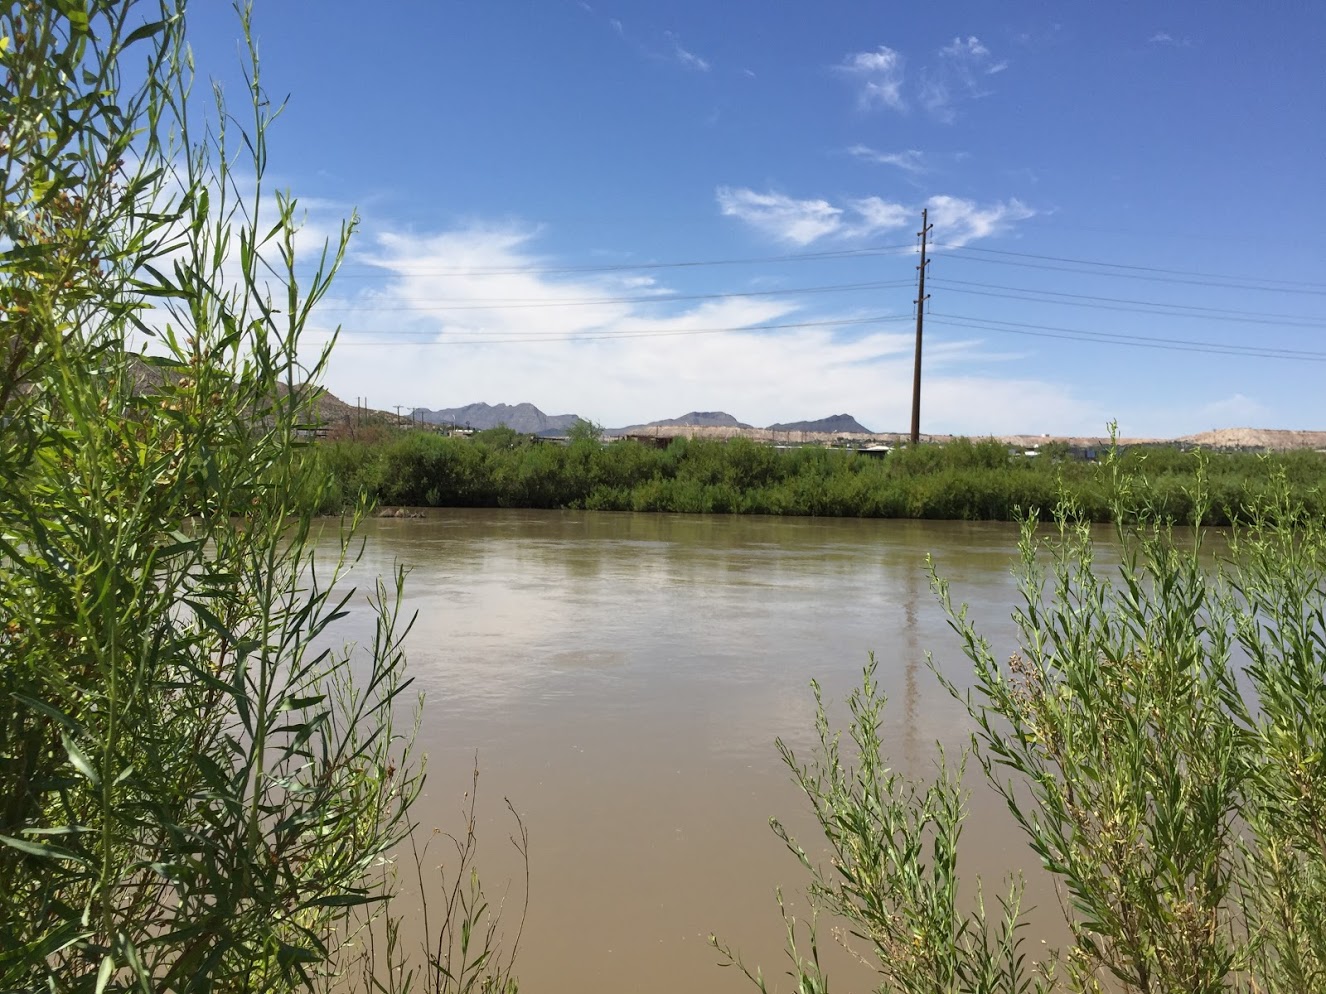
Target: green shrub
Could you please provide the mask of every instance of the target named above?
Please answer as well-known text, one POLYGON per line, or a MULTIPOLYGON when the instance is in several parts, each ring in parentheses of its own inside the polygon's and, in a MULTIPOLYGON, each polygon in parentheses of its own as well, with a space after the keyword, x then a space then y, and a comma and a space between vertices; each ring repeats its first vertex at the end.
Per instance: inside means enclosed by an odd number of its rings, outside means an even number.
MULTIPOLYGON (((348 500, 363 494, 390 503, 559 508, 605 507, 600 487, 619 495, 613 506, 707 508, 714 513, 765 513, 1013 521, 1021 510, 1052 507, 1061 489, 1071 494, 1085 516, 1099 522, 1110 520, 1111 492, 1097 465, 1070 458, 1012 456, 999 441, 958 439, 949 444, 899 448, 884 459, 814 446, 784 450, 746 440, 676 439, 665 451, 626 440, 604 445, 589 431, 565 447, 532 442, 507 429, 493 429, 462 440, 405 432, 373 441, 340 441, 321 446, 327 468, 348 500)), ((1317 453, 1201 455, 1161 446, 1122 452, 1118 462, 1135 480, 1135 491, 1155 511, 1180 523, 1191 523, 1195 509, 1186 495, 1201 473, 1214 496, 1210 522, 1247 520, 1271 472, 1281 472, 1306 503, 1321 508, 1326 458, 1317 453)))
MULTIPOLYGON (((916 784, 891 771, 880 749, 884 701, 868 665, 862 685, 849 699, 851 749, 842 748, 816 691, 818 749, 808 763, 779 743, 784 760, 807 799, 832 855, 825 870, 775 820, 773 829, 809 873, 812 926, 808 937, 789 916, 786 929, 798 990, 826 991, 813 927, 816 916, 830 915, 873 955, 880 992, 1018 994, 1029 991, 1250 992, 1281 994, 1326 990, 1326 524, 1300 502, 1282 473, 1231 534, 1227 551, 1214 558, 1201 534, 1175 534, 1169 520, 1182 508, 1203 519, 1209 498, 1200 487, 1179 497, 1147 488, 1127 468, 1133 461, 1110 457, 1106 469, 1120 563, 1107 567, 1097 559, 1090 520, 1069 496, 1058 504, 1050 529, 1026 519, 1021 532, 1016 642, 1000 651, 976 629, 941 577, 934 587, 975 670, 972 687, 939 675, 974 722, 973 745, 955 766, 941 758, 935 779, 916 784), (989 919, 980 880, 960 888, 958 860, 966 801, 961 771, 971 758, 1006 802, 1030 849, 1064 894, 1071 946, 1036 958, 1025 946, 1021 880, 1015 873, 989 919)), ((741 965, 736 952, 718 943, 725 960, 741 965)))
MULTIPOLYGON (((355 514, 346 523, 339 558, 314 560, 313 512, 383 482, 360 467, 378 453, 353 447, 309 452, 304 435, 329 353, 300 343, 304 323, 339 265, 353 221, 315 266, 296 268, 297 203, 264 193, 267 130, 274 108, 254 82, 248 126, 220 105, 209 121, 185 119, 190 84, 182 5, 130 0, 21 0, 0 11, 4 240, 0 242, 0 302, 7 317, 0 358, 0 609, 0 991, 288 991, 316 984, 402 984, 389 854, 411 834, 410 806, 424 781, 410 750, 407 686, 397 614, 401 575, 385 579, 370 596, 377 622, 353 660, 335 625, 352 593, 343 589, 355 514), (383 959, 373 963, 366 949, 374 936, 383 959)), ((411 974, 431 990, 510 990, 509 966, 497 962, 476 887, 446 909, 440 955, 411 974)))

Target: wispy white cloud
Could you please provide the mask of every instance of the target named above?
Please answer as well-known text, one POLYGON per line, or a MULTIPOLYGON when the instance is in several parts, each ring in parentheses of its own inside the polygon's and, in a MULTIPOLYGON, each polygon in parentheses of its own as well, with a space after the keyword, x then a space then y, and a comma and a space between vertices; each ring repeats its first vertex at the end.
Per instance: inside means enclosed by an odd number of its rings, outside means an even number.
MULTIPOLYGON (((802 247, 826 238, 858 239, 907 228, 916 221, 921 206, 886 200, 877 196, 848 200, 838 206, 825 199, 797 199, 778 192, 760 192, 745 188, 722 187, 716 192, 721 214, 738 219, 778 241, 802 247)), ((971 200, 947 195, 931 196, 925 204, 930 210, 937 243, 953 248, 1008 230, 1014 223, 1035 216, 1035 211, 1015 198, 983 205, 971 200)))
POLYGON ((1192 43, 1188 37, 1176 38, 1169 33, 1164 31, 1158 31, 1148 38, 1148 44, 1178 47, 1190 47, 1192 43))
POLYGON ((665 31, 664 35, 671 47, 672 58, 680 65, 687 69, 700 72, 708 72, 711 68, 711 62, 683 47, 677 34, 671 31, 665 31))
POLYGON ((905 227, 912 223, 916 213, 913 209, 902 204, 888 201, 876 196, 851 201, 849 205, 857 220, 845 226, 842 233, 848 238, 865 237, 905 227))
POLYGON ((991 75, 1001 72, 1008 67, 1008 62, 995 60, 986 46, 976 36, 969 36, 965 40, 959 37, 955 38, 950 44, 941 49, 941 55, 971 70, 991 75))
MULTIPOLYGON (((655 33, 649 38, 637 38, 629 34, 623 21, 615 17, 607 17, 606 23, 621 41, 636 50, 637 54, 652 61, 671 63, 695 72, 708 72, 713 68, 710 61, 682 45, 678 36, 673 31, 663 31, 661 37, 655 33)), ((584 8, 592 13, 592 8, 584 8)))
POLYGON ((902 93, 904 78, 904 60, 902 55, 894 49, 882 45, 876 50, 850 54, 836 67, 838 71, 852 78, 859 85, 858 97, 861 107, 868 110, 881 105, 900 111, 906 110, 906 105, 902 93))
MULTIPOLYGON (((626 295, 626 282, 614 276, 550 274, 557 261, 537 254, 533 228, 478 226, 424 234, 386 228, 370 234, 350 265, 352 273, 380 272, 384 280, 371 290, 347 278, 317 312, 324 327, 340 321, 345 330, 329 371, 328 387, 340 396, 367 396, 374 407, 455 406, 472 402, 533 402, 549 413, 577 413, 614 427, 695 409, 723 409, 758 425, 847 411, 879 430, 902 430, 908 419, 913 343, 907 300, 900 301, 897 322, 879 321, 848 330, 820 325, 767 330, 761 326, 862 317, 857 311, 814 310, 794 298, 728 297, 689 305, 637 294, 666 289, 653 284, 634 289, 631 300, 587 304, 594 298, 626 295)), ((976 340, 945 339, 940 332, 933 341, 925 414, 927 429, 978 432, 1097 429, 1102 417, 1061 384, 992 372, 993 357, 976 340)))
POLYGON ((725 216, 735 217, 780 241, 798 245, 805 245, 839 231, 843 225, 843 210, 822 199, 796 199, 777 192, 759 192, 745 188, 719 187, 716 194, 721 213, 725 216))
POLYGON ((894 166, 910 173, 917 174, 924 173, 927 169, 922 151, 911 149, 896 152, 882 152, 862 144, 856 144, 847 149, 848 154, 863 160, 879 164, 894 166))
POLYGON ((1004 232, 1015 223, 1035 216, 1036 211, 1015 198, 982 206, 971 200, 943 195, 930 197, 926 204, 931 213, 930 219, 934 225, 936 243, 947 247, 957 248, 976 240, 1004 232))
POLYGON ((1006 71, 1011 63, 1005 59, 998 59, 978 37, 973 36, 956 37, 948 44, 939 49, 932 65, 923 66, 909 86, 905 70, 905 57, 898 51, 883 45, 875 50, 849 54, 835 69, 853 80, 858 88, 858 102, 866 110, 882 106, 902 112, 907 110, 912 99, 931 115, 946 123, 956 119, 956 104, 961 101, 988 95, 989 91, 982 80, 1006 71))
POLYGON ((990 92, 982 79, 1001 73, 1009 67, 1009 61, 996 59, 985 44, 974 35, 965 38, 955 37, 950 43, 939 50, 937 64, 922 70, 918 98, 921 104, 932 116, 948 124, 956 119, 956 104, 960 101, 988 96, 990 92))
POLYGON ((674 55, 680 64, 687 68, 707 73, 712 67, 708 61, 678 45, 674 45, 674 55))

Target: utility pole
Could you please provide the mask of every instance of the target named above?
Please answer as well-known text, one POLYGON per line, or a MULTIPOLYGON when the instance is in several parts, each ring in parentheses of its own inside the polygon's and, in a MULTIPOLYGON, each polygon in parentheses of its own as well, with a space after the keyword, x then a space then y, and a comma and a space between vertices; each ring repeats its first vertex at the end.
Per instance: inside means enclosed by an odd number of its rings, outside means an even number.
POLYGON ((914 445, 919 444, 920 426, 920 400, 922 357, 923 322, 925 304, 928 297, 925 291, 925 279, 928 262, 926 251, 928 234, 933 226, 928 223, 928 208, 922 211, 922 231, 918 233, 920 238, 920 263, 917 267, 918 271, 918 296, 916 300, 916 335, 912 411, 910 441, 914 445))
POLYGON ((395 406, 397 417, 397 426, 400 426, 401 420, 400 411, 403 405, 397 404, 395 406))

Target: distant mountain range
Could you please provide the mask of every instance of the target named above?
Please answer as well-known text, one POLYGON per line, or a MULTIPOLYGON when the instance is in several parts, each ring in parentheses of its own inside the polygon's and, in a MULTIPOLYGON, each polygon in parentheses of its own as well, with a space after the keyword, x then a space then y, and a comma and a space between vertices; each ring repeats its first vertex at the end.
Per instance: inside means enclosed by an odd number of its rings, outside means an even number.
MULTIPOLYGON (((438 424, 454 424, 482 430, 504 425, 518 432, 529 434, 563 434, 580 419, 576 414, 547 415, 534 405, 525 403, 515 405, 475 403, 463 407, 434 410, 419 408, 414 410, 414 417, 423 421, 438 424)), ((693 411, 678 417, 606 430, 607 434, 621 435, 648 428, 686 426, 705 427, 754 428, 723 411, 693 411)), ((869 430, 848 414, 839 414, 822 419, 770 425, 768 430, 870 434, 869 430)))
MULTIPOLYGON (((1326 431, 1299 431, 1243 428, 1214 430, 1180 438, 1119 438, 1121 446, 1170 444, 1193 445, 1224 451, 1285 451, 1307 449, 1326 451, 1326 431)), ((562 435, 580 419, 575 414, 548 416, 532 404, 504 405, 475 404, 444 410, 415 409, 414 417, 434 423, 454 423, 482 429, 505 425, 526 434, 562 435)), ((751 428, 725 412, 691 412, 680 417, 623 428, 605 430, 605 434, 620 435, 646 428, 679 426, 751 428)), ((875 434, 846 413, 815 420, 774 424, 763 430, 875 434)), ((315 417, 329 425, 349 422, 363 411, 324 390, 315 402, 315 417)), ((133 371, 136 389, 149 392, 174 374, 140 363, 133 371)), ((1081 447, 1104 447, 1110 440, 1092 436, 1053 436, 1057 440, 1081 447)), ((1039 435, 1003 435, 999 439, 1024 448, 1044 442, 1052 436, 1039 435)), ((392 423, 391 411, 367 410, 366 415, 381 423, 392 423)), ((941 443, 956 436, 924 435, 923 440, 941 443)))
POLYGON ((578 421, 579 417, 573 414, 547 415, 532 404, 522 403, 517 405, 474 403, 463 407, 437 410, 422 408, 414 410, 416 419, 431 423, 467 426, 480 430, 493 428, 503 425, 523 434, 563 433, 578 421))
MULTIPOLYGON (((747 428, 756 427, 739 421, 733 415, 721 412, 691 412, 676 418, 653 421, 646 424, 611 430, 610 434, 622 434, 645 428, 679 426, 747 428)), ((840 414, 816 420, 807 420, 769 425, 766 430, 840 433, 856 433, 871 434, 870 430, 862 426, 851 414, 840 414)))

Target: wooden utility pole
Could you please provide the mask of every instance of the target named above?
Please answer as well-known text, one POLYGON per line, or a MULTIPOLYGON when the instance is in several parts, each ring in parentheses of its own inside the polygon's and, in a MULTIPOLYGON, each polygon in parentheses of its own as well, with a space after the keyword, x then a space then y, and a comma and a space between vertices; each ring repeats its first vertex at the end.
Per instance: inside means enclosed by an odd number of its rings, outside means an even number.
POLYGON ((918 267, 918 296, 916 300, 916 335, 912 411, 910 441, 914 445, 919 443, 920 427, 920 399, 922 356, 923 322, 925 303, 928 297, 925 291, 925 279, 928 262, 926 251, 928 234, 933 226, 928 223, 928 209, 922 209, 922 230, 919 234, 920 240, 920 263, 918 267))

